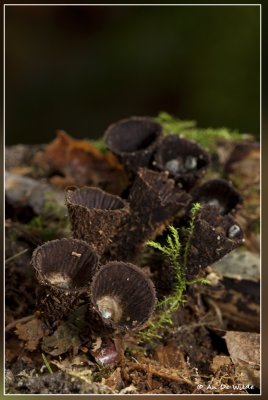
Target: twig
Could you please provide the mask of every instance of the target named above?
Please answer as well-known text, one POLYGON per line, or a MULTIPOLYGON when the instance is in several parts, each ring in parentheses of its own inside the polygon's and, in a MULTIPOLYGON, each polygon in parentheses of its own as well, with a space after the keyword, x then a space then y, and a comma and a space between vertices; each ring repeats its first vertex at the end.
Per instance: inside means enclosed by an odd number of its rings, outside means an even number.
POLYGON ((223 321, 222 314, 220 309, 217 305, 212 299, 208 298, 206 298, 206 300, 209 305, 214 311, 219 323, 222 328, 223 325, 223 321))
POLYGON ((177 382, 182 382, 186 383, 193 386, 193 382, 192 382, 187 378, 179 374, 179 371, 174 369, 168 369, 161 366, 151 364, 147 363, 129 363, 127 367, 130 370, 141 370, 152 375, 165 379, 177 382))
POLYGON ((215 314, 214 312, 212 316, 212 311, 202 316, 204 317, 200 318, 199 322, 196 322, 189 324, 182 325, 174 329, 170 330, 170 332, 168 332, 172 335, 175 334, 179 332, 186 332, 194 330, 196 328, 204 326, 208 326, 214 323, 215 323, 215 314))
POLYGON ((35 314, 32 315, 28 316, 27 316, 13 321, 7 325, 6 324, 5 331, 6 332, 7 332, 13 328, 19 323, 23 323, 27 322, 31 320, 35 317, 35 314))
POLYGON ((5 264, 6 264, 18 257, 23 254, 27 252, 29 249, 23 249, 23 250, 14 255, 10 257, 5 260, 5 264))

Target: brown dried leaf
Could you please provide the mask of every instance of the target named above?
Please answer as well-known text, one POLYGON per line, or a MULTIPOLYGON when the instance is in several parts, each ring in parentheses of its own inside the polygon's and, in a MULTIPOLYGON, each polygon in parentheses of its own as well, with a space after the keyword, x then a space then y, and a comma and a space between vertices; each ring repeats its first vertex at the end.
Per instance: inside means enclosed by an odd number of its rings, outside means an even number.
POLYGON ((154 359, 159 362, 159 363, 165 367, 170 368, 184 369, 186 368, 186 364, 183 353, 181 351, 175 342, 169 342, 168 344, 164 346, 162 345, 158 346, 155 350, 154 359))
POLYGON ((44 338, 42 344, 42 350, 47 353, 55 356, 63 354, 68 351, 72 349, 73 350, 73 354, 77 354, 80 344, 81 346, 81 341, 79 337, 79 330, 72 325, 67 322, 66 323, 62 323, 52 335, 44 338))
POLYGON ((10 362, 11 363, 15 361, 20 353, 21 353, 22 345, 24 345, 24 343, 19 340, 18 337, 13 336, 7 341, 5 349, 5 358, 6 362, 10 362))
POLYGON ((75 186, 82 186, 88 184, 95 186, 105 186, 105 190, 109 191, 115 194, 119 194, 127 185, 127 178, 122 165, 118 161, 116 157, 110 152, 103 154, 96 148, 86 140, 77 140, 68 135, 63 131, 59 131, 56 138, 46 147, 45 151, 37 153, 34 162, 37 165, 49 170, 56 172, 61 172, 64 176, 62 181, 60 178, 52 179, 51 183, 61 186, 66 182, 75 182, 75 186))
POLYGON ((121 375, 121 368, 118 367, 107 379, 103 378, 101 383, 104 385, 109 386, 111 389, 116 390, 121 390, 124 386, 124 384, 121 375))
POLYGON ((22 176, 26 175, 30 175, 32 172, 33 168, 29 166, 15 166, 17 167, 10 168, 9 172, 15 175, 22 175, 22 176))
POLYGON ((260 385, 260 373, 259 369, 260 365, 260 336, 258 333, 246 332, 241 332, 229 331, 224 336, 231 359, 235 366, 237 375, 239 376, 241 383, 246 384, 252 384, 257 387, 261 386, 260 385))
POLYGON ((48 330, 40 319, 36 318, 35 318, 30 321, 24 324, 20 323, 17 324, 15 333, 17 334, 19 338, 26 342, 25 347, 27 350, 32 351, 36 350, 38 346, 40 340, 48 334, 48 330))
POLYGON ((62 367, 67 368, 80 368, 92 366, 95 366, 95 363, 89 360, 87 356, 85 354, 81 354, 83 355, 72 356, 64 358, 61 362, 62 367))
POLYGON ((143 371, 148 374, 149 374, 168 380, 168 381, 179 382, 188 383, 186 384, 192 385, 192 383, 190 379, 182 374, 181 371, 169 368, 166 368, 151 364, 133 363, 129 363, 128 368, 130 370, 134 370, 143 371))
POLYGON ((74 178, 70 177, 64 177, 57 175, 53 175, 49 180, 49 181, 51 184, 52 185, 59 188, 64 189, 67 187, 74 186, 76 186, 76 183, 74 178))
POLYGON ((183 382, 192 385, 192 381, 190 380, 190 376, 188 368, 183 369, 167 368, 164 367, 154 360, 145 357, 141 356, 137 358, 136 362, 129 362, 127 365, 127 369, 130 370, 144 371, 146 374, 150 374, 152 376, 156 376, 170 381, 177 382, 183 382))
POLYGON ((212 371, 216 374, 217 372, 227 368, 232 364, 231 360, 229 356, 224 356, 218 355, 213 358, 211 366, 212 371))
POLYGON ((251 363, 258 364, 260 363, 260 352, 259 348, 260 344, 260 335, 257 333, 247 332, 227 331, 224 337, 231 357, 234 364, 240 361, 240 360, 251 363))

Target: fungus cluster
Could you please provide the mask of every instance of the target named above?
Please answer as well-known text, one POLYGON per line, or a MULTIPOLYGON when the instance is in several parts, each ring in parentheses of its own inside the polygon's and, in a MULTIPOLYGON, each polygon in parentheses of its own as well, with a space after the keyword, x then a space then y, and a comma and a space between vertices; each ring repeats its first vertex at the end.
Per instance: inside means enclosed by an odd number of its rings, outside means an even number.
POLYGON ((199 202, 203 205, 196 219, 196 224, 190 247, 186 273, 190 279, 203 272, 204 268, 241 244, 243 240, 243 233, 233 215, 242 200, 238 192, 225 180, 211 180, 200 186, 196 186, 205 173, 210 163, 210 154, 198 145, 177 135, 163 136, 161 125, 149 118, 141 117, 131 117, 109 126, 104 135, 105 144, 116 155, 127 171, 129 179, 129 189, 126 198, 113 195, 95 187, 87 187, 66 189, 66 203, 72 228, 73 238, 50 241, 37 248, 33 254, 32 261, 39 283, 37 307, 50 326, 54 326, 76 306, 82 297, 87 303, 87 316, 92 334, 109 335, 140 329, 153 313, 156 300, 155 288, 152 282, 140 268, 133 264, 141 253, 142 248, 148 240, 154 239, 165 230, 168 225, 176 220, 183 225, 189 216, 192 203, 199 202))
POLYGON ((37 306, 42 316, 51 328, 72 310, 83 295, 87 297, 88 309, 87 315, 89 319, 91 333, 111 334, 139 328, 150 316, 154 309, 155 299, 155 289, 150 279, 146 277, 142 270, 133 264, 120 262, 111 262, 99 267, 99 259, 97 254, 86 242, 76 239, 61 239, 48 242, 40 246, 34 251, 32 261, 37 274, 37 278, 40 284, 37 299, 37 306))

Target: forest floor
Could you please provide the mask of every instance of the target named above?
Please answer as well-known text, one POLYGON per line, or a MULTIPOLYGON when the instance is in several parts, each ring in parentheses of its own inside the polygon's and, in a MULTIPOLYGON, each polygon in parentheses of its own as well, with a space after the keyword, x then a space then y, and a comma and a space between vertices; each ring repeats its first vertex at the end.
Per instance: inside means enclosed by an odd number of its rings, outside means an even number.
MULTIPOLYGON (((212 168, 204 180, 220 177, 230 179, 244 198, 243 208, 238 211, 237 218, 245 233, 245 244, 206 269, 206 276, 211 285, 193 285, 187 290, 185 305, 174 312, 171 323, 159 332, 159 337, 145 342, 141 341, 138 333, 129 333, 123 337, 123 354, 117 351, 113 338, 92 338, 85 333, 84 302, 51 333, 43 323, 36 308, 36 291, 38 284, 31 262, 32 251, 39 245, 47 241, 72 235, 64 203, 64 187, 73 185, 78 186, 89 185, 98 186, 117 195, 122 193, 127 184, 127 178, 121 166, 110 153, 102 153, 87 146, 84 141, 76 141, 62 133, 52 144, 40 146, 19 145, 8 147, 6 153, 6 238, 5 289, 6 307, 5 311, 6 331, 5 359, 6 365, 6 394, 90 394, 234 394, 259 393, 260 383, 259 329, 260 325, 259 302, 260 279, 259 258, 259 148, 255 141, 249 140, 242 141, 246 149, 233 164, 234 168, 227 174, 224 168, 237 144, 236 140, 221 141, 214 152, 212 168), (51 159, 58 162, 51 170, 51 159), (93 171, 89 180, 87 173, 89 169, 93 171), (105 357, 111 357, 112 361, 104 362, 105 357)), ((146 258, 143 264, 144 271, 153 278, 154 272, 146 258)), ((164 282, 157 287, 158 296, 165 286, 164 282)))

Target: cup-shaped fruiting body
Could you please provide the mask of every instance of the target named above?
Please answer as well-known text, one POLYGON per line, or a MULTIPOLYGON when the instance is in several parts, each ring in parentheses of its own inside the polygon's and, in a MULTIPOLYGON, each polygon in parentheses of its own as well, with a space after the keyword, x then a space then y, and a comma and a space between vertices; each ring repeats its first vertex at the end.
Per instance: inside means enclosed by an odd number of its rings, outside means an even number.
POLYGON ((130 204, 131 213, 125 227, 118 234, 115 243, 116 249, 114 249, 114 258, 124 260, 133 260, 138 252, 146 241, 154 238, 163 231, 177 213, 187 206, 190 200, 190 196, 184 191, 177 187, 173 179, 169 179, 167 173, 150 170, 145 168, 140 168, 130 192, 128 200, 130 204))
POLYGON ((154 286, 152 282, 144 273, 141 269, 134 265, 129 263, 114 261, 102 266, 98 272, 94 276, 90 289, 89 321, 92 332, 102 336, 139 329, 150 317, 154 310, 156 299, 154 286))
POLYGON ((168 135, 160 143, 155 153, 153 164, 156 168, 162 171, 167 171, 172 178, 178 183, 179 183, 186 189, 190 189, 204 174, 210 162, 210 157, 207 151, 206 151, 197 144, 181 137, 177 135, 168 135))
POLYGON ((129 197, 129 202, 132 210, 138 212, 142 222, 143 217, 145 221, 149 219, 152 224, 160 223, 174 216, 181 208, 185 207, 191 197, 186 192, 175 186, 174 180, 168 178, 168 174, 164 172, 159 172, 143 168, 139 170, 139 171, 136 179, 131 189, 129 197))
POLYGON ((78 299, 81 293, 83 293, 89 285, 97 269, 98 263, 98 256, 89 246, 86 242, 75 239, 65 239, 65 238, 47 242, 34 250, 32 257, 32 264, 36 271, 38 281, 40 285, 37 300, 37 307, 40 312, 43 319, 47 321, 49 325, 53 325, 54 322, 60 319, 70 311, 78 299))
POLYGON ((117 196, 105 192, 98 188, 90 187, 84 187, 78 189, 66 191, 66 202, 72 226, 73 235, 76 238, 84 240, 100 255, 109 247, 115 234, 129 213, 129 208, 127 202, 117 196))
MULTIPOLYGON (((190 242, 189 251, 187 252, 186 273, 188 279, 192 279, 197 277, 201 273, 204 268, 212 264, 239 246, 244 242, 244 233, 231 214, 221 215, 217 208, 207 205, 203 205, 194 222, 194 229, 192 238, 190 242)), ((187 231, 186 233, 186 238, 182 238, 184 245, 187 241, 187 231)))
POLYGON ((162 135, 162 126, 148 117, 139 117, 136 116, 121 120, 109 126, 104 135, 104 140, 107 146, 113 153, 117 155, 128 171, 135 172, 137 171, 139 167, 148 167, 155 149, 162 135))
POLYGON ((206 182, 191 192, 192 198, 191 204, 198 202, 202 204, 206 204, 210 206, 217 207, 222 215, 231 213, 235 211, 238 206, 242 203, 242 198, 238 191, 234 189, 230 182, 223 179, 214 179, 206 182))

